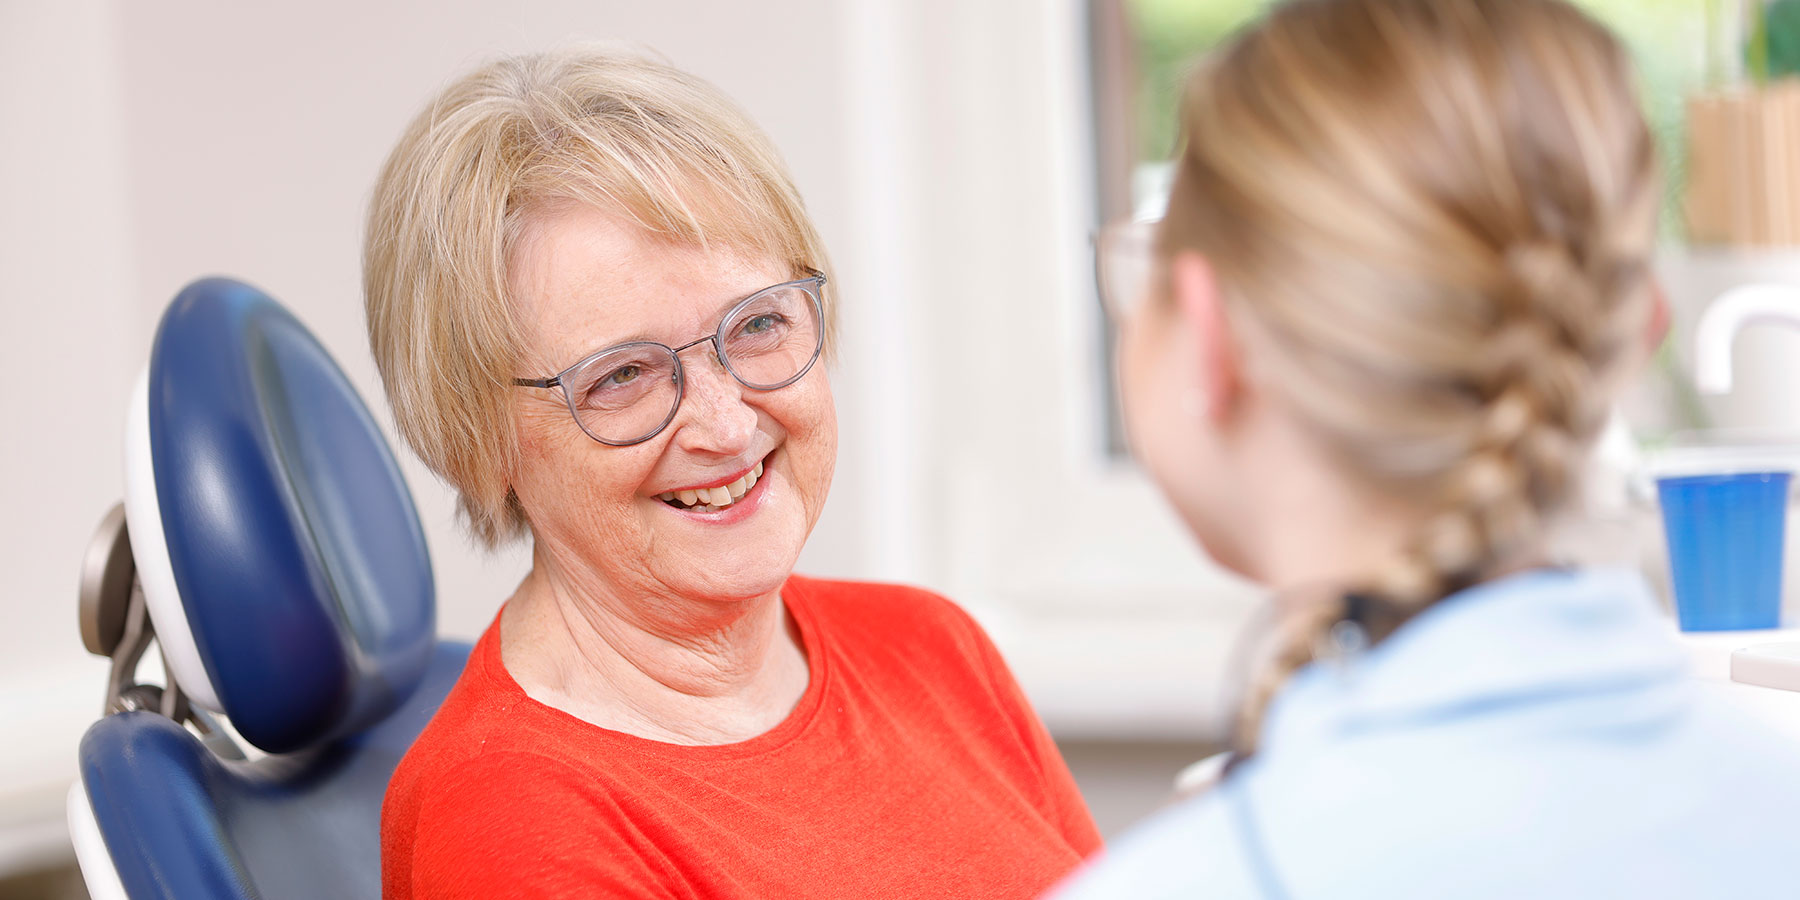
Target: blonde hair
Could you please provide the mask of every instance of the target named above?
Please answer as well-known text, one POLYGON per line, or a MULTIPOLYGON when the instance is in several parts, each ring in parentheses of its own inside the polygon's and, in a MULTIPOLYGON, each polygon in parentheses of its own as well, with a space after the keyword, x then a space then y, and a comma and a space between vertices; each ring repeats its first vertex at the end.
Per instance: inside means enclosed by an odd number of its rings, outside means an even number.
POLYGON ((1158 249, 1164 257, 1187 249, 1205 253, 1221 284, 1228 319, 1259 373, 1348 472, 1373 488, 1426 510, 1430 520, 1396 559, 1372 562, 1365 581, 1340 586, 1345 603, 1323 603, 1287 635, 1253 682, 1241 708, 1235 743, 1241 754, 1253 751, 1267 702, 1335 626, 1349 618, 1377 642, 1433 601, 1534 559, 1547 521, 1570 499, 1575 471, 1600 427, 1652 310, 1651 258, 1659 194, 1651 139, 1639 109, 1627 56, 1609 32, 1561 0, 1302 0, 1282 5, 1195 72, 1184 100, 1183 147, 1158 249))
MULTIPOLYGON (((672 242, 759 254, 789 266, 798 277, 810 268, 830 274, 823 246, 783 163, 762 131, 713 85, 666 64, 609 46, 581 45, 553 52, 507 57, 480 67, 448 86, 413 120, 388 158, 373 191, 364 249, 364 291, 370 344, 401 436, 429 467, 459 492, 459 507, 473 536, 489 549, 523 535, 529 522, 506 478, 517 458, 510 420, 514 377, 541 375, 516 371, 523 354, 509 286, 508 261, 529 217, 569 203, 592 205, 672 242)), ((835 292, 822 297, 829 353, 836 314, 835 292)))

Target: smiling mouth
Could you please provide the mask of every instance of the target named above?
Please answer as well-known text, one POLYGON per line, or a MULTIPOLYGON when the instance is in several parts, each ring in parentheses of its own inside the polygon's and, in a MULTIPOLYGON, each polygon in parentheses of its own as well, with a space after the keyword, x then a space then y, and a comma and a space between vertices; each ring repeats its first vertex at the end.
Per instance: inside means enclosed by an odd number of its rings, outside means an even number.
POLYGON ((662 493, 657 498, 666 504, 678 509, 705 513, 723 510, 742 499, 762 477, 764 472, 764 461, 758 461, 751 471, 730 484, 706 489, 694 489, 662 493))

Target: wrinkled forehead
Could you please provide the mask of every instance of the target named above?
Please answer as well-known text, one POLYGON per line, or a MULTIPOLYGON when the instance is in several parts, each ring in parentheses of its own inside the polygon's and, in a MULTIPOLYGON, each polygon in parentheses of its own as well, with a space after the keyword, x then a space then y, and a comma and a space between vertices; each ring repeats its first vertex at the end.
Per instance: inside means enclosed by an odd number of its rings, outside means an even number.
POLYGON ((751 293, 794 276, 769 251, 718 243, 704 244, 652 232, 627 217, 589 205, 563 204, 526 215, 507 255, 508 297, 516 323, 522 364, 530 369, 529 377, 552 374, 603 347, 643 339, 676 346, 710 333, 728 308, 751 293))

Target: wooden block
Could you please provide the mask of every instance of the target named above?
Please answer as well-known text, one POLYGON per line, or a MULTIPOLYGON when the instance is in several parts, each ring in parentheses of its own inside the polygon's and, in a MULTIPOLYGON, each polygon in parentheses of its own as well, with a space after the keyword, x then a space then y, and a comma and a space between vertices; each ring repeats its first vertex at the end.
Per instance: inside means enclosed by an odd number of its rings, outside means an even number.
POLYGON ((1771 85, 1756 94, 1754 113, 1758 121, 1763 171, 1762 189, 1756 193, 1766 226, 1762 243, 1770 245, 1783 245, 1792 241, 1793 225, 1790 220, 1789 198, 1793 191, 1790 168, 1787 162, 1788 130, 1786 119, 1785 91, 1781 85, 1771 85))
POLYGON ((1683 202, 1689 241, 1696 244, 1711 244, 1725 242, 1729 236, 1729 203, 1724 134, 1724 103, 1717 94, 1700 94, 1689 98, 1687 105, 1688 166, 1683 202))
POLYGON ((1784 125, 1783 131, 1785 138, 1782 161, 1787 173, 1787 194, 1785 198, 1790 229, 1786 242, 1790 246, 1800 246, 1800 76, 1783 80, 1781 103, 1784 125))
POLYGON ((1721 243, 1732 243, 1738 239, 1737 189, 1738 171, 1741 165, 1737 155, 1736 142, 1736 115, 1734 105, 1722 95, 1719 99, 1717 130, 1715 135, 1717 194, 1721 243))
POLYGON ((1746 207, 1747 229, 1744 242, 1756 246, 1767 246, 1770 242, 1770 221, 1768 196, 1769 172, 1765 141, 1766 123, 1760 91, 1750 91, 1741 97, 1741 112, 1743 124, 1743 152, 1746 164, 1743 174, 1742 196, 1746 207))

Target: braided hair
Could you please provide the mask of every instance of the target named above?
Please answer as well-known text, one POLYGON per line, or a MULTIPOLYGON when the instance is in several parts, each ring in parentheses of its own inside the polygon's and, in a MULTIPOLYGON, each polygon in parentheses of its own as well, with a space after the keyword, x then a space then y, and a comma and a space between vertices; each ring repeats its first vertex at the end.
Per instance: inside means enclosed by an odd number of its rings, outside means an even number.
POLYGON ((1201 66, 1188 84, 1176 178, 1157 248, 1165 257, 1190 249, 1205 254, 1219 277, 1226 317, 1272 387, 1347 473, 1426 511, 1423 524, 1393 559, 1379 560, 1289 621, 1241 702, 1234 743, 1241 756, 1254 751, 1265 707, 1289 676, 1312 660, 1338 623, 1351 622, 1376 643, 1447 595, 1539 560, 1547 523, 1563 508, 1652 310, 1651 260, 1659 193, 1652 141, 1639 109, 1627 56, 1609 32, 1562 0, 1298 0, 1284 4, 1201 66))

